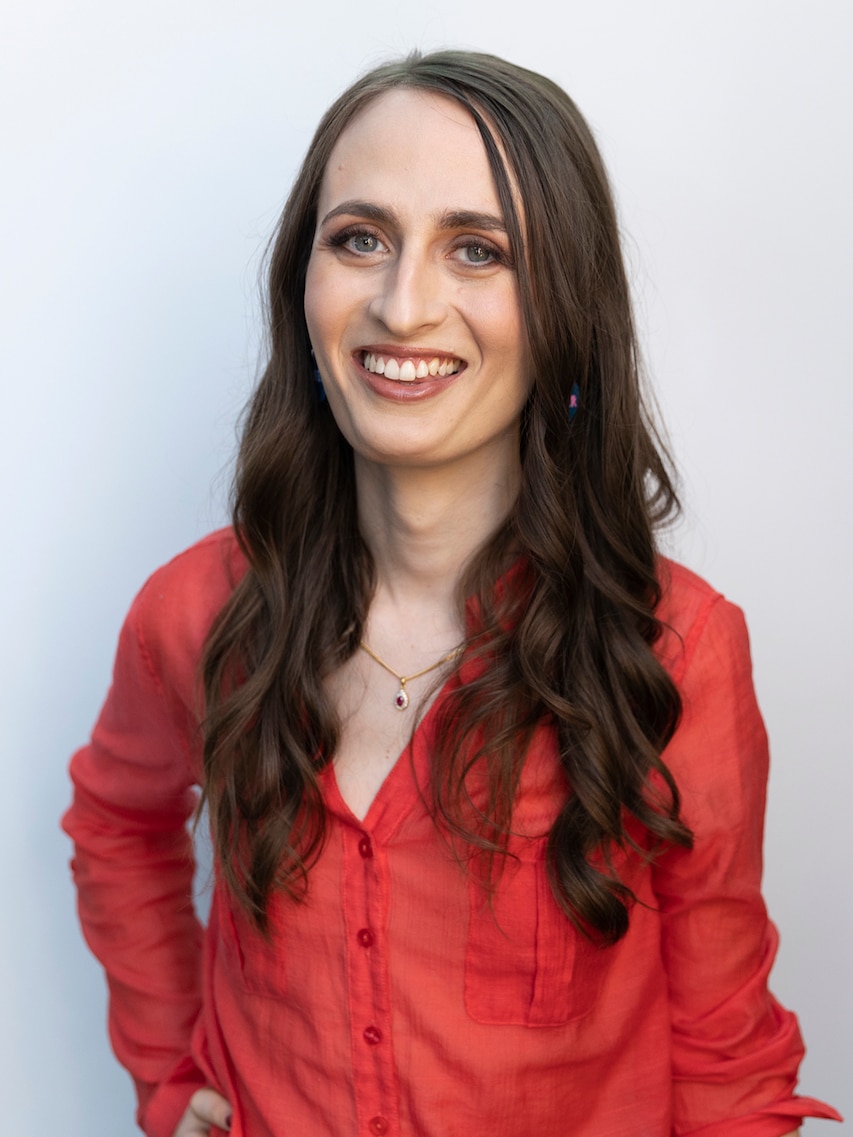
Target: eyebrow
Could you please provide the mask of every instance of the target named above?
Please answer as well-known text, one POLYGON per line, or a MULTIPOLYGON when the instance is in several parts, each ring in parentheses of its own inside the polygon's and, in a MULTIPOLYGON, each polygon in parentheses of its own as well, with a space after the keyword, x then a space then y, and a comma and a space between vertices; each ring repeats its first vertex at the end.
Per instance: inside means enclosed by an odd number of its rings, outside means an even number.
MULTIPOLYGON (((443 230, 474 229, 507 233, 506 224, 502 218, 491 213, 472 210, 448 210, 436 216, 437 227, 443 230)), ((335 207, 325 216, 320 224, 324 225, 339 215, 355 215, 378 223, 399 227, 399 218, 393 210, 373 203, 357 200, 348 200, 335 207)))

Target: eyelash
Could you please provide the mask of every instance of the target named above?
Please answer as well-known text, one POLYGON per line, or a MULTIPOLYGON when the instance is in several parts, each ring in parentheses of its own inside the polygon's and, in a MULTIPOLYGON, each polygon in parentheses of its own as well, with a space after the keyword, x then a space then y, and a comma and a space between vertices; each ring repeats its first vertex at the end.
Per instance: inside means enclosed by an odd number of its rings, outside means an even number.
POLYGON ((480 249, 489 255, 490 259, 486 261, 465 261, 466 265, 473 267, 480 265, 488 267, 494 264, 511 265, 511 259, 509 254, 490 242, 480 239, 470 239, 466 238, 454 247, 454 252, 475 249, 480 249))
MULTIPOLYGON (((512 266, 511 255, 485 239, 464 238, 453 247, 454 253, 467 249, 481 249, 489 255, 490 259, 485 261, 466 261, 467 267, 489 267, 496 264, 512 266)), ((346 228, 328 237, 325 243, 332 248, 343 248, 356 238, 370 238, 382 244, 382 239, 379 234, 362 225, 354 225, 346 228)), ((355 256, 371 255, 351 249, 355 256)))
MULTIPOLYGON (((334 248, 343 248, 352 240, 359 237, 370 238, 380 243, 382 239, 377 233, 363 226, 351 226, 329 236, 326 242, 329 247, 334 248)), ((368 254, 362 254, 356 253, 356 255, 370 255, 368 254)))

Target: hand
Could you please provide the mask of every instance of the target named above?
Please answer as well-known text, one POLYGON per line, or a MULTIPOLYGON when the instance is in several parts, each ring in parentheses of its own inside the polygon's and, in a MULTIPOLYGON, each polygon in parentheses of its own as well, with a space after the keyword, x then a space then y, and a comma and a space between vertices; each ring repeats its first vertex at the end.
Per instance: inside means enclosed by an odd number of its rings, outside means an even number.
POLYGON ((213 1089, 205 1088, 196 1091, 190 1100, 190 1104, 178 1124, 172 1137, 208 1137, 212 1125, 226 1131, 230 1129, 232 1114, 229 1102, 213 1089))

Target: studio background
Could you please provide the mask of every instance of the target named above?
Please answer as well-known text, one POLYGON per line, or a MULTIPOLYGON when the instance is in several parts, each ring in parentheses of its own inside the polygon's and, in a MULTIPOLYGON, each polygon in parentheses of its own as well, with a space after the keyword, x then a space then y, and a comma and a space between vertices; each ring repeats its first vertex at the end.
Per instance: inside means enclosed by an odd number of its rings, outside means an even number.
MULTIPOLYGON (((183 0, 6 0, 0 32, 0 116, 4 173, 0 183, 0 361, 2 770, 0 825, 4 871, 0 925, 0 1106, 3 1131, 19 1137, 133 1137, 131 1084, 107 1048, 103 979, 78 932, 59 816, 68 801, 67 757, 86 738, 106 692, 118 629, 135 592, 152 569, 224 520, 235 422, 255 376, 259 336, 257 279, 261 253, 320 113, 358 71, 412 47, 463 46, 495 52, 554 77, 573 95, 597 132, 617 193, 646 358, 682 473, 686 515, 667 547, 747 610, 757 686, 772 742, 765 891, 783 940, 772 987, 797 1012, 809 1047, 801 1087, 853 1115, 853 1020, 850 802, 851 602, 851 208, 851 9, 840 0, 701 0, 471 1, 278 3, 183 0)), ((806 1133, 833 1132, 828 1122, 807 1122, 806 1133)))

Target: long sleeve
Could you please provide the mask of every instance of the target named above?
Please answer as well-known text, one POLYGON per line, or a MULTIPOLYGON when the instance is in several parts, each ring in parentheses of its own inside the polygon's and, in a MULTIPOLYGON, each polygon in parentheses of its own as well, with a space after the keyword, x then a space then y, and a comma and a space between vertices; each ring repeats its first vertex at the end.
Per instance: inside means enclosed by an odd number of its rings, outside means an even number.
MULTIPOLYGON (((111 688, 89 744, 75 754, 70 767, 76 795, 62 823, 75 844, 73 871, 78 890, 79 915, 87 942, 106 970, 110 997, 110 1037, 117 1056, 134 1078, 139 1101, 139 1124, 150 1137, 170 1137, 194 1089, 206 1082, 190 1057, 190 1038, 201 1004, 201 930, 192 905, 193 856, 186 824, 196 804, 195 775, 191 754, 197 730, 193 706, 198 649, 210 620, 210 589, 205 587, 205 573, 189 589, 180 582, 193 579, 179 559, 150 580, 134 603, 120 636, 111 688)), ((207 551, 205 558, 221 578, 221 559, 207 551)))
POLYGON ((767 978, 777 947, 777 932, 768 919, 761 894, 763 820, 768 762, 767 740, 753 690, 747 633, 740 611, 718 596, 707 602, 679 649, 682 675, 674 668, 684 701, 682 721, 664 757, 682 793, 683 818, 695 833, 693 850, 670 849, 655 863, 654 884, 662 915, 663 952, 671 1003, 674 1135, 681 1137, 778 1137, 796 1129, 804 1115, 840 1119, 827 1105, 795 1095, 797 1068, 804 1052, 795 1016, 781 1007, 767 989, 767 978))
MULTIPOLYGON (((223 1092, 234 1107, 234 1133, 257 1135, 387 1133, 388 1137, 444 1137, 448 1133, 557 1136, 569 1127, 576 1136, 784 1137, 806 1116, 838 1117, 830 1108, 794 1094, 802 1048, 795 1019, 768 994, 766 980, 776 942, 760 896, 762 818, 767 767, 766 739, 754 698, 745 630, 740 613, 683 569, 659 613, 670 630, 658 648, 683 695, 684 717, 665 755, 682 791, 684 817, 695 833, 694 850, 666 849, 653 867, 652 895, 645 865, 636 866, 641 894, 627 936, 604 954, 582 941, 553 900, 540 857, 523 858, 502 883, 523 906, 494 902, 511 919, 492 931, 492 911, 471 906, 480 886, 448 854, 424 800, 438 718, 431 709, 415 729, 411 758, 394 763, 364 819, 355 818, 340 794, 331 765, 321 775, 328 837, 312 870, 309 902, 274 898, 270 938, 261 937, 220 891, 204 939, 191 907, 192 857, 186 829, 200 777, 198 665, 205 637, 245 567, 230 531, 209 537, 157 572, 137 597, 121 634, 112 687, 90 743, 71 761, 76 799, 64 822, 76 845, 74 865, 85 937, 108 971, 113 1048, 137 1082, 141 1125, 148 1137, 170 1137, 194 1089, 206 1083, 223 1092)), ((544 726, 523 776, 524 830, 537 833, 565 792, 551 732, 544 726)))

